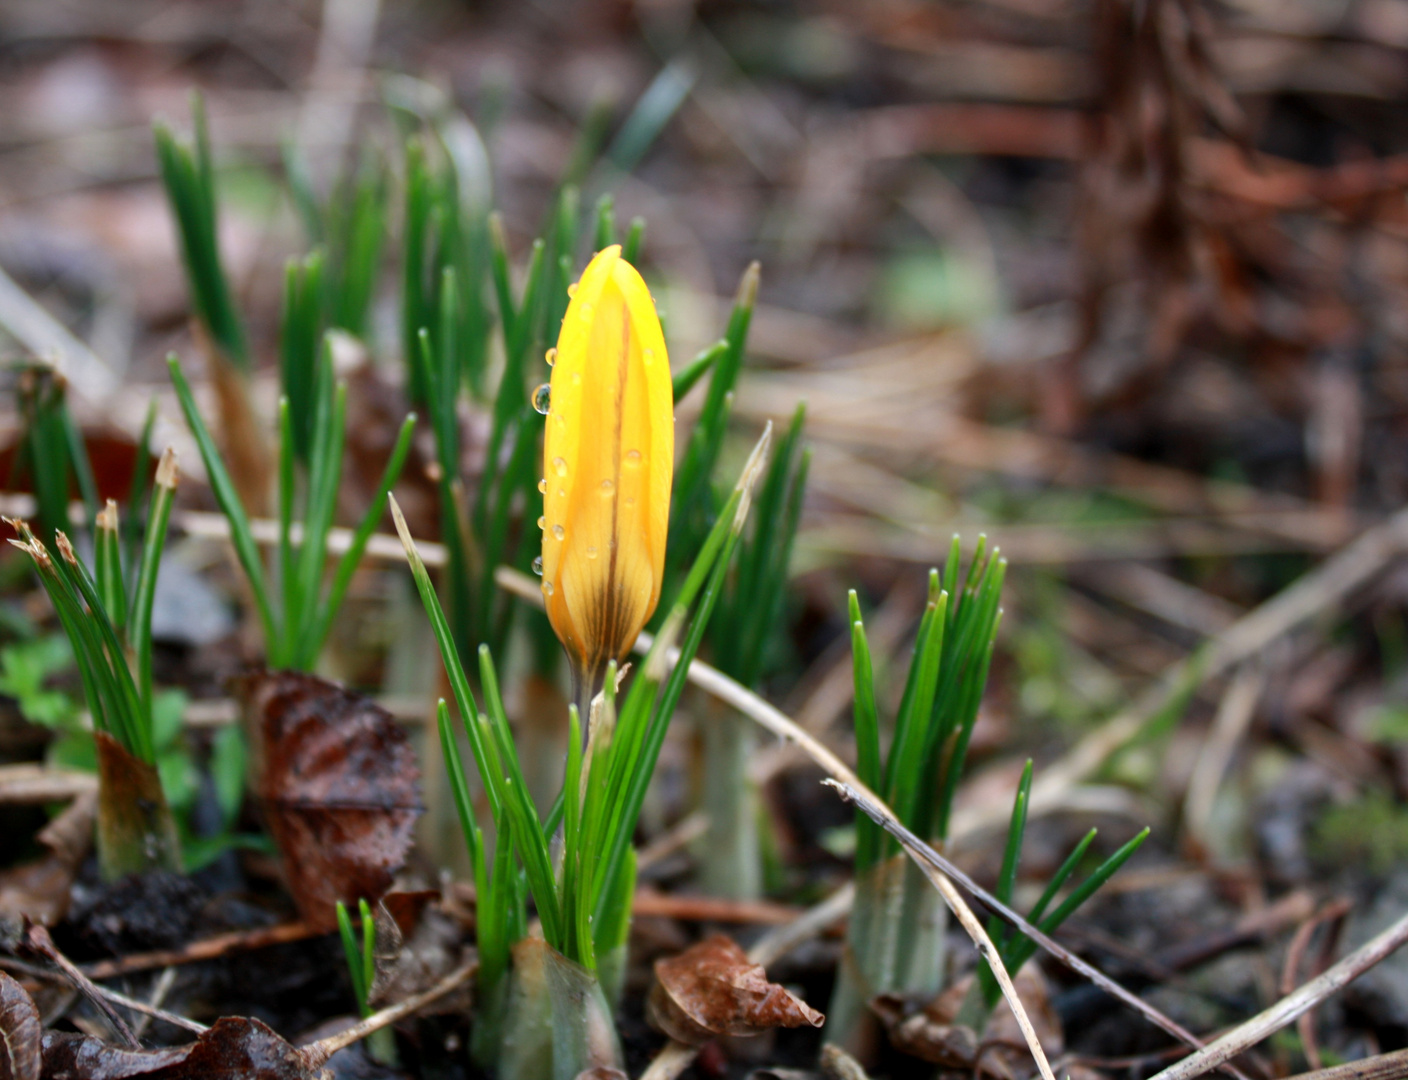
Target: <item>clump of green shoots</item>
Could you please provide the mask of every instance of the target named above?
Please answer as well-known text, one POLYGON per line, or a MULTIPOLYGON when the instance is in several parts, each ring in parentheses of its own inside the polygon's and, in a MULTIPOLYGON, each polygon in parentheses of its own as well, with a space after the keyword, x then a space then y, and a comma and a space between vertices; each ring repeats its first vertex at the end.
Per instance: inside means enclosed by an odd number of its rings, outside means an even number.
POLYGON ((180 847, 175 823, 165 797, 157 768, 157 742, 154 736, 151 625, 158 567, 164 545, 177 478, 174 452, 168 448, 157 467, 139 559, 131 573, 124 572, 117 504, 110 500, 96 518, 93 571, 82 563, 64 530, 56 530, 52 545, 38 538, 24 521, 11 521, 20 538, 10 541, 30 556, 73 650, 95 731, 99 772, 99 806, 97 832, 100 871, 106 881, 153 869, 180 870, 180 847))
MULTIPOLYGON (((950 814, 986 681, 1001 614, 999 600, 1006 562, 981 539, 960 588, 960 543, 956 536, 943 572, 931 571, 929 593, 887 755, 883 754, 873 668, 856 593, 850 593, 858 777, 886 800, 909 829, 940 847, 947 837, 950 814)), ((897 848, 896 842, 867 816, 857 814, 856 898, 839 976, 828 1019, 828 1039, 837 1043, 858 1042, 866 1005, 875 995, 893 993, 932 997, 942 988, 944 911, 936 902, 937 894, 897 848)), ((1097 832, 1092 828, 1057 871, 1027 917, 1045 933, 1053 932, 1133 855, 1148 835, 1147 828, 1109 857, 1056 905, 1056 900, 1086 856, 1097 832)), ((1030 797, 1033 767, 1028 761, 1019 782, 995 895, 1011 904, 1030 797)), ((978 975, 955 1020, 981 1033, 1002 993, 987 963, 981 960, 978 975)), ((1014 974, 1035 953, 1035 943, 993 916, 987 929, 1008 972, 1014 974)))
POLYGON ((449 709, 439 706, 439 728, 458 812, 473 866, 478 903, 479 991, 482 1004, 472 1048, 483 1065, 497 1061, 500 1076, 569 1080, 591 1065, 620 1063, 609 1003, 619 991, 635 876, 634 829, 690 663, 698 649, 741 534, 770 433, 765 433, 668 609, 665 622, 622 701, 617 702, 617 670, 613 661, 584 733, 581 716, 570 706, 568 754, 561 791, 546 819, 540 818, 526 788, 489 648, 480 646, 478 673, 485 708, 475 698, 436 592, 393 500, 393 512, 439 646, 462 723, 489 803, 494 831, 492 850, 476 816, 449 709), (541 927, 541 941, 527 936, 526 901, 531 895, 541 927), (560 828, 563 854, 556 864, 550 848, 560 828), (677 646, 680 655, 667 670, 666 655, 677 646))
MULTIPOLYGON (((1048 910, 1084 859, 1097 834, 1097 829, 1090 829, 1059 867, 1025 918, 1048 936, 1052 933, 1105 883, 1141 846, 1151 831, 1146 827, 1100 864, 1048 914, 1048 910)), ((1011 906, 1030 797, 1033 765, 1030 760, 1025 765, 1014 802, 1001 869, 994 895, 1005 904, 1011 906)), ((1001 997, 1001 989, 988 961, 980 959, 977 981, 963 1003, 954 1021, 981 1031, 1001 997)), ((1038 948, 1032 940, 994 915, 989 921, 987 930, 1008 973, 1014 975, 1038 948)))
MULTIPOLYGON (((905 825, 923 838, 941 845, 986 681, 1000 619, 1000 595, 1006 564, 981 538, 966 575, 960 582, 961 548, 955 536, 942 576, 937 569, 930 572, 928 597, 886 755, 881 753, 881 731, 871 659, 856 593, 850 593, 858 777, 879 794, 905 825)), ((931 885, 900 851, 896 842, 863 814, 857 814, 855 866, 856 896, 837 983, 828 1013, 827 1039, 842 1045, 859 1045, 869 1000, 879 994, 904 993, 933 997, 943 987, 946 911, 931 885)))
MULTIPOLYGON (((364 1019, 374 1012, 370 998, 376 975, 375 956, 376 930, 374 918, 368 902, 363 898, 358 901, 360 936, 355 929, 346 907, 342 901, 336 901, 336 915, 345 957, 359 1016, 364 1019)), ((367 1040, 367 1051, 375 1061, 394 1066, 398 1061, 393 1030, 389 1027, 384 1027, 371 1034, 367 1040)))
POLYGON ((409 450, 415 415, 407 416, 370 505, 358 525, 327 586, 328 538, 333 526, 342 471, 345 434, 346 384, 334 384, 330 344, 325 343, 299 362, 312 368, 312 417, 307 457, 300 460, 289 396, 285 395, 279 403, 278 536, 273 566, 279 591, 275 592, 251 527, 249 516, 199 410, 177 357, 167 360, 180 405, 200 451, 216 500, 229 522, 234 550, 244 571, 265 636, 268 664, 277 669, 313 670, 362 555, 384 509, 386 497, 399 476, 409 450))
POLYGON ((75 484, 84 504, 90 531, 99 509, 95 482, 86 449, 66 403, 67 381, 51 364, 35 363, 24 366, 18 373, 17 399, 24 428, 14 469, 18 476, 28 475, 36 499, 41 532, 46 541, 52 540, 55 532, 68 527, 70 494, 75 484))
POLYGON ((198 94, 192 97, 193 137, 189 140, 180 139, 165 121, 156 122, 154 129, 159 167, 180 238, 182 253, 195 311, 217 354, 241 371, 248 371, 251 361, 247 335, 226 276, 220 250, 215 179, 203 100, 198 94))

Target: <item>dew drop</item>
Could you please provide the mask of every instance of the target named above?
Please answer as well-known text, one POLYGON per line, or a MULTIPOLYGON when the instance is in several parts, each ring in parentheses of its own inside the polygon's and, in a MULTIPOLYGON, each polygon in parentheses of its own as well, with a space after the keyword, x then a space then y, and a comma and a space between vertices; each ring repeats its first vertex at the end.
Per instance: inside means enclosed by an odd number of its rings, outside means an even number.
POLYGON ((540 576, 543 574, 543 560, 541 556, 534 557, 531 568, 534 574, 540 576))
POLYGON ((584 321, 590 319, 592 314, 592 305, 588 302, 584 301, 581 306, 581 317, 584 321))
POLYGON ((615 485, 613 480, 608 478, 601 480, 600 487, 601 492, 604 497, 611 497, 614 493, 615 485))
POLYGON ((538 482, 538 489, 540 493, 546 494, 547 490, 547 481, 545 477, 538 482))
POLYGON ((643 457, 640 451, 635 449, 630 449, 626 454, 625 459, 628 466, 636 467, 640 467, 643 461, 643 457))
POLYGON ((565 498, 567 494, 565 490, 560 488, 558 491, 558 498, 565 498))
POLYGON ((567 464, 564 458, 558 456, 553 459, 553 465, 556 475, 560 478, 565 478, 567 475, 567 464))
POLYGON ((567 290, 569 297, 574 297, 576 293, 577 289, 577 283, 574 282, 568 285, 568 289, 567 290))
POLYGON ((532 394, 532 403, 535 410, 539 413, 545 415, 549 413, 551 404, 551 388, 549 383, 543 383, 536 387, 532 394))
POLYGON ((566 534, 566 531, 563 525, 559 524, 553 525, 551 530, 554 538, 560 541, 564 539, 566 534))
POLYGON ((571 373, 571 383, 574 385, 580 385, 582 381, 582 377, 580 372, 574 372, 571 373))
POLYGON ((630 506, 634 506, 637 500, 632 496, 628 496, 625 500, 625 505, 629 507, 630 506))
POLYGON ((554 365, 557 357, 558 351, 556 347, 550 347, 545 354, 545 362, 550 367, 554 365))
POLYGON ((653 363, 655 355, 653 349, 645 349, 643 352, 643 357, 644 363, 648 366, 653 363))
POLYGON ((591 560, 596 558, 599 550, 594 546, 588 546, 585 550, 585 554, 587 559, 591 560))
POLYGON ((537 525, 540 530, 546 530, 546 520, 544 516, 540 516, 537 520, 537 525))
POLYGON ((543 592, 547 595, 552 595, 554 591, 554 587, 552 581, 544 581, 541 586, 543 592))

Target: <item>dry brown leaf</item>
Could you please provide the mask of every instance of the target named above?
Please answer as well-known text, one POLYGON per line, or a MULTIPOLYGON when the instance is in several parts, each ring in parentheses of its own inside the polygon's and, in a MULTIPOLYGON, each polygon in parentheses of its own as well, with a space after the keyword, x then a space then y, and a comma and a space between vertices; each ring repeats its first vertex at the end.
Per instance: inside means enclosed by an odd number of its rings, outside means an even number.
POLYGON ((72 883, 82 862, 92 847, 94 823, 98 802, 97 791, 89 791, 78 796, 36 836, 50 852, 36 860, 0 872, 0 915, 26 916, 34 922, 52 926, 64 917, 69 907, 72 883))
POLYGON ((409 851, 415 820, 422 811, 419 795, 419 772, 408 737, 390 714, 369 699, 314 676, 296 672, 257 672, 241 677, 236 684, 250 733, 253 787, 280 852, 286 881, 305 922, 328 929, 336 928, 335 901, 376 900, 386 892, 409 851))
POLYGON ((105 732, 94 731, 99 776, 97 824, 98 856, 104 880, 113 881, 130 873, 140 873, 156 867, 179 868, 179 843, 174 820, 169 811, 156 767, 138 758, 105 732))
POLYGON ((825 1017, 778 984, 769 982, 762 967, 752 962, 732 939, 717 933, 675 957, 658 960, 654 966, 657 981, 647 1000, 647 1017, 652 1026, 672 1038, 688 1045, 700 1045, 718 1036, 753 1036, 776 1027, 822 1026, 825 1017))
POLYGON ((47 1080, 122 1080, 139 1076, 153 1080, 328 1080, 328 1071, 312 1065, 307 1056, 256 1019, 222 1018, 191 1045, 147 1051, 118 1049, 88 1035, 50 1032, 43 1036, 43 1077, 47 1080))
MULTIPOLYGON (((1028 1060, 1025 1040, 1006 1001, 998 1003, 981 1037, 969 1026, 953 1023, 975 979, 969 973, 921 1008, 891 994, 876 998, 870 1006, 885 1026, 892 1045, 903 1053, 949 1068, 970 1071, 978 1067, 991 1077, 1009 1078, 1021 1062, 1028 1060)), ((1051 1005, 1044 978, 1036 967, 1026 965, 1012 979, 1043 1049, 1053 1058, 1065 1049, 1061 1024, 1051 1005)))
MULTIPOLYGON (((438 893, 433 891, 389 892, 377 906, 375 914, 375 975, 369 996, 372 1007, 381 1008, 427 990, 465 963, 461 925, 440 907, 438 893)), ((427 1008, 426 1014, 468 1013, 471 1005, 471 987, 467 983, 461 990, 441 998, 427 1008)))
POLYGON ((41 1066, 40 1042, 42 1033, 40 1018, 34 1002, 20 984, 8 974, 0 973, 0 1036, 4 1045, 4 1054, 0 1056, 0 1080, 39 1080, 41 1066))

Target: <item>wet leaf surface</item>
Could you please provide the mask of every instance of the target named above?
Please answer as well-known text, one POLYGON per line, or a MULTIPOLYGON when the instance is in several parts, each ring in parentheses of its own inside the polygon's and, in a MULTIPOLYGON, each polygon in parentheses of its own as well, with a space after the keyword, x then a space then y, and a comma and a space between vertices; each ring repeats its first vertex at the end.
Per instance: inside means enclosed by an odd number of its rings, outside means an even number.
POLYGON ((673 958, 658 960, 654 967, 656 978, 647 1002, 647 1017, 654 1028, 683 1043, 696 1046, 719 1036, 752 1036, 776 1027, 821 1027, 825 1017, 778 984, 769 982, 762 966, 752 963, 733 940, 718 933, 673 958))
POLYGON ((28 994, 15 979, 0 972, 0 1038, 3 1038, 4 1054, 0 1058, 0 1080, 38 1080, 41 1064, 40 1042, 42 1033, 40 1019, 36 1006, 28 994))
POLYGON ((376 900, 385 893, 409 851, 414 823, 422 810, 419 795, 419 773, 408 737, 392 716, 368 698, 304 673, 259 671, 236 680, 251 737, 253 787, 279 849, 286 881, 305 922, 328 929, 335 928, 335 901, 376 900))
POLYGON ((116 1049, 91 1036, 54 1032, 45 1035, 43 1041, 43 1080, 122 1080, 129 1077, 149 1077, 161 1080, 326 1080, 327 1071, 312 1066, 305 1055, 258 1020, 239 1018, 223 1018, 191 1045, 150 1051, 116 1049))

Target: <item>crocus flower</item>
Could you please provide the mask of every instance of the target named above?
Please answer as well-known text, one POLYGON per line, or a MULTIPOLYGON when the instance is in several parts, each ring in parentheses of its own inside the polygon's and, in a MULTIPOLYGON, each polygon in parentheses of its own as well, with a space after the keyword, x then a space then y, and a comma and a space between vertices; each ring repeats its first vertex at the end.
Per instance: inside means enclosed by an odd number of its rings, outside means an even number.
POLYGON ((542 583, 549 620, 568 653, 580 695, 589 696, 599 689, 608 661, 623 659, 658 603, 664 568, 673 466, 673 398, 671 372, 659 319, 645 282, 614 245, 594 256, 572 293, 555 352, 544 447, 542 583))

